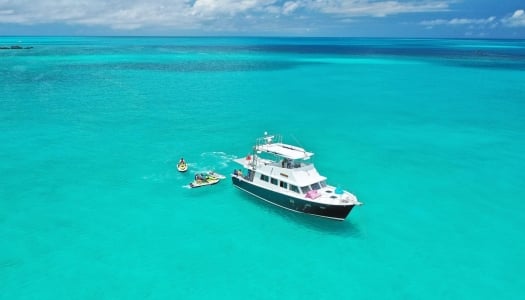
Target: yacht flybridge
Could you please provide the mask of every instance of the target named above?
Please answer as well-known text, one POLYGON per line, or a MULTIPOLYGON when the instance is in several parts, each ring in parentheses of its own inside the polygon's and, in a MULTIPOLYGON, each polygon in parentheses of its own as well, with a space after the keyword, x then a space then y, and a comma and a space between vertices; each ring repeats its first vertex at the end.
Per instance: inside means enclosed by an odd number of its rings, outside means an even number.
POLYGON ((263 200, 289 210, 339 220, 344 220, 350 212, 354 206, 363 204, 357 200, 356 196, 351 193, 327 184, 327 178, 319 174, 313 164, 308 161, 314 154, 302 148, 283 143, 281 135, 270 135, 266 134, 262 137, 258 138, 251 155, 234 160, 242 166, 241 170, 236 169, 232 175, 232 181, 235 187, 263 200))

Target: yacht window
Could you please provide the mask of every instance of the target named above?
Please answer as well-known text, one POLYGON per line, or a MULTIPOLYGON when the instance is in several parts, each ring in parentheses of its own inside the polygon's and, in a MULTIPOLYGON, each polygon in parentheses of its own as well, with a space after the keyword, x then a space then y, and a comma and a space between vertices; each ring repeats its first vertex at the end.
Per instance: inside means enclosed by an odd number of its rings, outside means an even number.
POLYGON ((287 185, 288 186, 286 182, 281 181, 280 183, 280 187, 287 189, 287 185))
POLYGON ((311 185, 311 186, 313 190, 317 190, 321 188, 321 187, 319 183, 315 183, 311 185))
POLYGON ((269 176, 262 174, 261 174, 260 178, 263 182, 264 181, 268 182, 269 178, 269 176))
POLYGON ((279 184, 278 183, 278 180, 274 178, 270 178, 270 182, 275 185, 279 184))
POLYGON ((303 186, 302 188, 301 186, 301 190, 303 194, 305 194, 310 190, 309 186, 303 186))
POLYGON ((294 192, 299 193, 299 191, 298 187, 294 185, 290 185, 290 190, 294 192))
POLYGON ((326 181, 321 181, 320 183, 321 187, 324 187, 322 188, 327 187, 326 181))

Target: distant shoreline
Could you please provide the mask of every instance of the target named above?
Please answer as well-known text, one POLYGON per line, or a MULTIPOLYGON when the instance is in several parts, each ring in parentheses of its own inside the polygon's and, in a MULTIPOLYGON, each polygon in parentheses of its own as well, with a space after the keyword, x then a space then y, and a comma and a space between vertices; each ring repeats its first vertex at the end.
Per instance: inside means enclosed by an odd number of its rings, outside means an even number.
POLYGON ((31 46, 23 47, 14 45, 12 46, 0 46, 0 50, 17 50, 30 49, 34 48, 31 46))

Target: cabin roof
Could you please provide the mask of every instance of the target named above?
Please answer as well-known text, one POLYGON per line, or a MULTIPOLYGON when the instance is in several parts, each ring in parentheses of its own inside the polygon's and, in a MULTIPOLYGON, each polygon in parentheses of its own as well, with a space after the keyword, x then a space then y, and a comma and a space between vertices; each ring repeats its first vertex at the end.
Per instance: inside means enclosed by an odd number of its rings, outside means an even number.
POLYGON ((297 159, 301 159, 305 160, 310 158, 315 153, 309 152, 302 148, 290 145, 281 143, 269 143, 256 146, 256 151, 259 151, 273 154, 281 157, 290 159, 294 160, 297 159))

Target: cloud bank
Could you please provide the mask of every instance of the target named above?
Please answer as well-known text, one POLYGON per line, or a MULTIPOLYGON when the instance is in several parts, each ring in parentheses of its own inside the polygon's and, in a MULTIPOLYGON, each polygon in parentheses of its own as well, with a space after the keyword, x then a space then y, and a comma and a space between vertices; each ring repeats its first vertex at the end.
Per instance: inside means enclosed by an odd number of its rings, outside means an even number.
POLYGON ((381 17, 399 14, 422 12, 434 12, 448 10, 450 0, 398 1, 357 0, 193 0, 153 0, 147 1, 139 0, 41 0, 37 1, 19 0, 0 0, 0 23, 31 25, 49 23, 60 23, 99 26, 106 26, 114 29, 131 30, 147 26, 185 29, 208 28, 215 28, 223 26, 235 19, 256 19, 260 21, 266 21, 277 18, 307 18, 313 15, 323 15, 337 18, 346 17, 381 17))
MULTIPOLYGON (((455 35, 461 27, 477 30, 499 28, 514 32, 519 36, 525 26, 525 13, 523 9, 508 8, 515 12, 504 16, 485 16, 462 18, 459 3, 471 1, 474 6, 474 0, 282 0, 88 0, 0 0, 0 26, 7 28, 26 28, 38 32, 38 28, 45 24, 51 33, 58 29, 64 32, 94 32, 105 34, 223 34, 320 35, 359 35, 392 33, 396 35, 405 35, 410 32, 428 32, 428 29, 444 30, 451 27, 456 28, 455 35), (443 18, 428 19, 431 15, 439 15, 443 18), (446 18, 450 15, 460 17, 446 18)), ((9 29, 1 31, 10 35, 9 29)))
POLYGON ((439 19, 427 21, 424 21, 420 22, 421 25, 430 27, 442 25, 452 25, 450 26, 459 25, 483 25, 493 23, 496 21, 496 17, 492 16, 491 17, 483 19, 479 19, 459 18, 455 18, 447 20, 448 19, 439 19))
POLYGON ((525 27, 525 13, 523 9, 519 9, 514 12, 510 17, 507 17, 502 20, 502 22, 505 26, 512 27, 525 27))
POLYGON ((511 15, 506 17, 500 18, 493 16, 486 18, 477 18, 479 19, 465 18, 439 19, 421 21, 419 24, 428 28, 429 29, 439 26, 467 26, 470 28, 490 28, 503 27, 512 28, 525 27, 525 11, 522 9, 518 9, 511 15))

